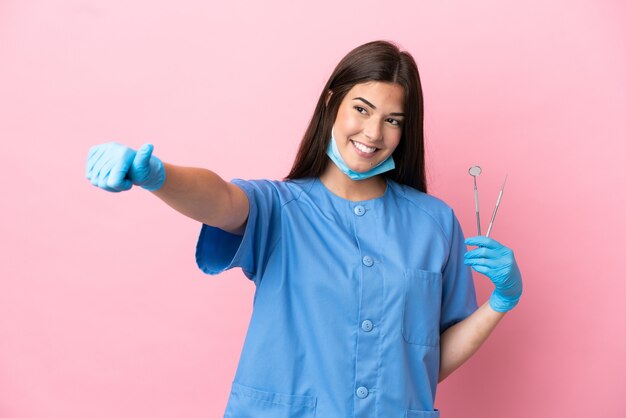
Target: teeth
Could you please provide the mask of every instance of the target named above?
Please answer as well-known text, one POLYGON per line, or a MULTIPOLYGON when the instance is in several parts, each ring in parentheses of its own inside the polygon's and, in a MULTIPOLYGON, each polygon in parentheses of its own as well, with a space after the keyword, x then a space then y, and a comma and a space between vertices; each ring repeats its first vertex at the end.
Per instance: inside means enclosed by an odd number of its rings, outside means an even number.
POLYGON ((353 141, 353 144, 360 150, 367 153, 371 153, 375 151, 377 149, 375 148, 371 148, 364 145, 355 141, 353 141))

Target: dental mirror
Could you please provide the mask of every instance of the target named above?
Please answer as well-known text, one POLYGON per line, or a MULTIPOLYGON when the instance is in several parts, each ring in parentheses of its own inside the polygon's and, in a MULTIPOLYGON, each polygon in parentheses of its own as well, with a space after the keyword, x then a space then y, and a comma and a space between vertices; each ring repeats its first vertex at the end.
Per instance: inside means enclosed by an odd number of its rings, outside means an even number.
POLYGON ((478 166, 473 166, 469 168, 469 174, 475 177, 481 174, 482 171, 480 167, 478 166))
POLYGON ((482 235, 481 232, 480 219, 479 208, 478 191, 477 186, 476 177, 481 174, 482 170, 479 166, 476 165, 469 168, 468 173, 473 177, 474 181, 475 208, 476 213, 477 225, 478 235, 482 235))

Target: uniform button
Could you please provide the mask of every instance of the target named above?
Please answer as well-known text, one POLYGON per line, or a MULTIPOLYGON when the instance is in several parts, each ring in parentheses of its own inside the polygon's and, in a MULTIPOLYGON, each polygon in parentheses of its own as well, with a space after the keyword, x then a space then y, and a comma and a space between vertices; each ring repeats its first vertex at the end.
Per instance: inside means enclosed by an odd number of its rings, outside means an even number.
POLYGON ((354 207, 354 212, 357 216, 361 216, 365 213, 365 209, 363 206, 359 205, 358 205, 354 207))
POLYGON ((364 331, 368 332, 372 330, 373 328, 373 323, 369 320, 364 320, 361 326, 364 331))
POLYGON ((363 387, 359 387, 356 392, 357 396, 362 399, 367 397, 368 395, 368 389, 362 386, 363 387))
POLYGON ((373 261, 371 257, 367 256, 364 256, 362 260, 363 264, 369 267, 373 265, 373 261))

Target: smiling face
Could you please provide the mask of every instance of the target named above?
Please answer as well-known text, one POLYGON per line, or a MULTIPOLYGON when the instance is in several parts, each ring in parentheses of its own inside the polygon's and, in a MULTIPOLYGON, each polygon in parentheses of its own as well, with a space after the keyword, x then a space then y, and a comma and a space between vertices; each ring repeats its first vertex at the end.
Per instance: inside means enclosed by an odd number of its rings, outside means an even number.
POLYGON ((399 85, 386 82, 371 81, 366 83, 356 84, 344 97, 339 107, 334 125, 334 135, 338 149, 343 159, 349 168, 357 172, 365 172, 376 166, 389 157, 399 144, 402 135, 404 116, 404 89, 399 85))

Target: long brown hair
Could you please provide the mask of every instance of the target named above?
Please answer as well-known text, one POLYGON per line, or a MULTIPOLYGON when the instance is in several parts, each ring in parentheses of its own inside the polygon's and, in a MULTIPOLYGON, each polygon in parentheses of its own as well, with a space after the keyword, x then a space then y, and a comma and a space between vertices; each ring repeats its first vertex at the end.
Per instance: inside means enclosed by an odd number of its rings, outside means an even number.
POLYGON ((407 51, 400 51, 396 45, 387 41, 380 40, 370 42, 357 47, 348 53, 339 63, 333 72, 320 95, 312 117, 301 143, 291 171, 284 180, 321 176, 330 160, 326 153, 332 129, 340 104, 347 93, 354 85, 371 81, 389 82, 401 85, 404 90, 404 111, 405 115, 401 140, 392 155, 395 163, 395 169, 380 174, 399 183, 404 184, 426 193, 427 189, 425 174, 423 119, 423 95, 417 66, 412 56, 407 51), (332 92, 327 106, 326 101, 328 91, 332 92))

